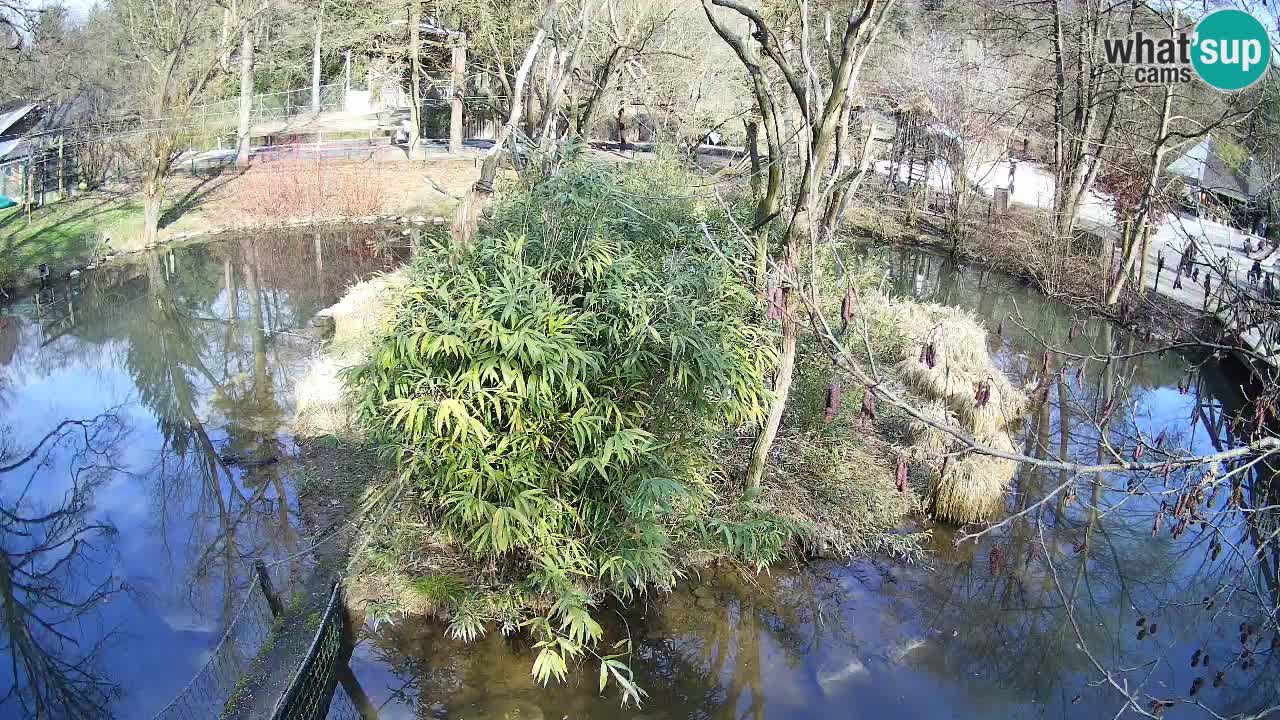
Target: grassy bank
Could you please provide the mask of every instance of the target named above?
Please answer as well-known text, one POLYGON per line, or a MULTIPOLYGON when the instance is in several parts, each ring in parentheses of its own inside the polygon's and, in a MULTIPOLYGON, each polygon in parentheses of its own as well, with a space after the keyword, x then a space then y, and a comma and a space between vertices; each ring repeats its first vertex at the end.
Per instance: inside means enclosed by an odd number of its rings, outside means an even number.
MULTIPOLYGON (((427 164, 392 161, 296 160, 260 163, 243 172, 229 168, 220 174, 194 177, 182 174, 172 177, 159 232, 160 242, 219 229, 238 230, 270 227, 301 222, 334 222, 375 215, 444 215, 472 182, 477 171, 470 160, 437 160, 427 164)), ((0 211, 0 287, 34 279, 34 268, 47 262, 57 275, 88 264, 105 252, 131 252, 142 250, 143 206, 137 187, 123 184, 81 194, 33 210, 29 216, 15 208, 0 211)))
POLYGON ((123 238, 140 234, 142 226, 142 207, 140 202, 128 197, 122 197, 101 193, 91 193, 35 209, 29 215, 16 207, 0 211, 0 285, 21 277, 43 262, 58 268, 68 267, 92 257, 104 237, 123 238))

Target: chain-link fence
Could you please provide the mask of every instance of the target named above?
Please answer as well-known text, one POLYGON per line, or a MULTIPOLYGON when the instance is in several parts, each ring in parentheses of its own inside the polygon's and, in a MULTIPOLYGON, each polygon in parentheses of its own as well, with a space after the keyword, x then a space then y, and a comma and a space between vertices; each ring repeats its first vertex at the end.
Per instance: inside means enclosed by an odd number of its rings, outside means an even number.
POLYGON ((259 562, 254 564, 254 580, 206 664, 163 710, 155 716, 155 720, 233 720, 270 717, 274 720, 363 720, 377 715, 347 665, 352 645, 340 583, 335 582, 323 608, 324 596, 298 592, 287 604, 276 594, 266 566, 259 562))
POLYGON ((258 582, 254 582, 247 591, 217 646, 213 650, 205 665, 168 705, 155 716, 155 720, 203 720, 217 716, 233 699, 243 679, 248 676, 255 659, 259 657, 271 634, 275 620, 271 605, 258 582))

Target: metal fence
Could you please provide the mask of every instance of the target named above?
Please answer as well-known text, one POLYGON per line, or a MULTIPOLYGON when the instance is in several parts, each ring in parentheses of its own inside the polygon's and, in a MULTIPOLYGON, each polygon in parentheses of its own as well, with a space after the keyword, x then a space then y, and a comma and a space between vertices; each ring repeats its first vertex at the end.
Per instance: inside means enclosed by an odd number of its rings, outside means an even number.
POLYGON ((192 720, 218 717, 226 706, 232 702, 243 678, 250 674, 255 659, 259 657, 271 634, 275 620, 271 605, 259 582, 254 582, 248 590, 229 623, 225 632, 206 663, 166 707, 154 716, 155 720, 192 720))
POLYGON ((71 192, 79 181, 79 172, 75 154, 54 146, 34 151, 0 164, 0 194, 8 197, 21 204, 29 203, 36 208, 43 205, 48 195, 53 194, 60 198, 71 192))
POLYGON ((169 704, 154 716, 154 720, 202 720, 269 717, 273 720, 361 720, 377 715, 348 667, 352 643, 341 586, 335 581, 322 613, 308 615, 307 608, 317 605, 299 601, 299 595, 288 608, 276 593, 265 565, 258 561, 254 566, 254 581, 229 621, 227 629, 203 667, 169 704), (313 633, 309 617, 320 617, 313 633))
POLYGON ((346 666, 350 643, 340 582, 335 584, 315 637, 305 657, 295 672, 286 690, 280 697, 271 716, 273 720, 322 720, 328 716, 338 679, 339 671, 346 666))
MULTIPOLYGON (((313 113, 315 109, 311 87, 307 87, 254 95, 251 118, 251 125, 269 121, 286 120, 294 117, 313 113)), ((190 117, 198 122, 203 129, 210 132, 223 128, 235 128, 238 124, 240 108, 239 97, 191 107, 190 117)), ((336 112, 344 109, 346 100, 346 87, 342 84, 329 84, 320 86, 319 112, 336 112)))

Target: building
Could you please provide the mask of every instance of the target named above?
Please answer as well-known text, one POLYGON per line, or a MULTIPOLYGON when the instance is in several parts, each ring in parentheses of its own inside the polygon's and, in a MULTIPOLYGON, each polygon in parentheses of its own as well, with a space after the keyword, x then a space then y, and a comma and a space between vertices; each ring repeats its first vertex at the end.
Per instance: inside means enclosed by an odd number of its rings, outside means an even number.
POLYGON ((1188 210, 1200 217, 1208 217, 1237 228, 1257 232, 1266 216, 1265 193, 1266 183, 1258 163, 1252 156, 1235 157, 1243 154, 1238 147, 1222 142, 1209 135, 1168 165, 1169 176, 1181 178, 1185 185, 1184 201, 1188 210))

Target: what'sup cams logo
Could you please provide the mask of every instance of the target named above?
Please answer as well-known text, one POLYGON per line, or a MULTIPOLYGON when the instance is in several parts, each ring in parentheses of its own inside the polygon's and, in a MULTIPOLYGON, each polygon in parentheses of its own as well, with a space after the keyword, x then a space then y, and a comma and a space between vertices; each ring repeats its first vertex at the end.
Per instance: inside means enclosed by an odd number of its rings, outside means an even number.
POLYGON ((1133 67, 1133 79, 1137 84, 1158 85, 1190 82, 1194 73, 1210 86, 1223 91, 1234 91, 1248 87, 1260 79, 1266 71, 1272 59, 1272 45, 1265 27, 1255 16, 1239 10, 1225 8, 1206 15, 1196 25, 1193 33, 1178 32, 1171 37, 1153 37, 1140 31, 1126 38, 1104 38, 1104 55, 1108 64, 1133 67))

